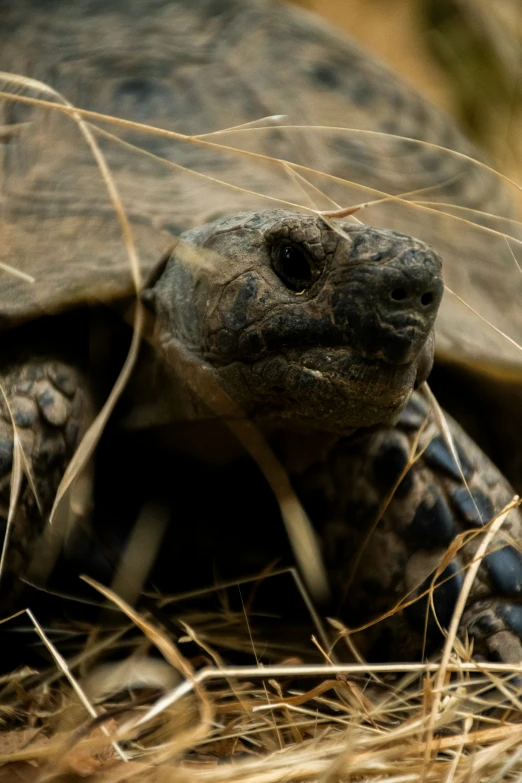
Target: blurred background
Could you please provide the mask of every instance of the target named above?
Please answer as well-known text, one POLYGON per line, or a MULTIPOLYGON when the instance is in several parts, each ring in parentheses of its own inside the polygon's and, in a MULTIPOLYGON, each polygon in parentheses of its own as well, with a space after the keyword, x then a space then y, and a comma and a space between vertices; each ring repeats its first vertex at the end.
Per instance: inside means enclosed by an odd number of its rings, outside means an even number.
POLYGON ((293 0, 299 5, 320 14, 340 30, 346 30, 390 64, 431 101, 454 115, 470 137, 490 155, 498 168, 512 177, 520 178, 522 171, 522 138, 520 132, 522 113, 522 0, 293 0))

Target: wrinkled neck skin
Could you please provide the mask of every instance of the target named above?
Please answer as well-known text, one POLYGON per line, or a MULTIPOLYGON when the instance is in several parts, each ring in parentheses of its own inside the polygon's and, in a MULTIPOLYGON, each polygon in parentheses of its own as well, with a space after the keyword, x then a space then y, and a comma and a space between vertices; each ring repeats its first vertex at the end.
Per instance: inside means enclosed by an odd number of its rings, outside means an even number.
POLYGON ((229 423, 234 420, 248 418, 262 433, 290 474, 295 475, 322 461, 339 440, 363 438, 378 427, 393 420, 383 421, 369 427, 343 427, 336 432, 321 427, 321 421, 304 423, 287 417, 279 418, 272 412, 266 414, 243 410, 231 396, 217 370, 189 352, 178 340, 158 329, 155 340, 161 347, 161 355, 164 361, 158 362, 156 351, 149 353, 148 369, 139 375, 147 377, 141 396, 133 391, 134 407, 131 427, 161 427, 163 442, 206 462, 228 464, 244 456, 245 450, 230 428, 229 423), (140 398, 152 404, 136 405, 136 398, 140 398))
MULTIPOLYGON (((233 463, 245 456, 245 450, 228 425, 235 416, 220 416, 211 409, 210 404, 205 402, 205 388, 200 389, 201 394, 187 383, 186 370, 179 363, 179 346, 171 352, 172 364, 157 363, 157 356, 150 355, 151 372, 147 374, 146 388, 142 388, 142 394, 136 394, 136 388, 132 389, 133 408, 132 418, 125 423, 133 428, 154 428, 159 435, 164 448, 188 454, 204 462, 221 465, 233 463)), ((298 475, 314 465, 322 462, 340 439, 363 439, 382 424, 339 432, 332 432, 316 427, 299 425, 288 421, 258 416, 251 419, 264 436, 290 475, 298 475)), ((215 371, 208 368, 218 382, 215 371)))
MULTIPOLYGON (((229 423, 245 416, 236 405, 231 414, 221 414, 214 409, 215 392, 208 397, 207 375, 200 376, 191 384, 187 379, 187 362, 197 362, 186 355, 173 340, 163 347, 163 355, 170 361, 158 362, 156 353, 150 350, 140 364, 140 372, 131 386, 132 410, 123 422, 124 426, 134 429, 153 429, 160 434, 162 444, 169 450, 174 449, 211 463, 227 464, 243 457, 246 451, 230 428, 229 423)), ((248 417, 262 433, 290 474, 298 474, 314 464, 323 461, 336 442, 343 438, 360 438, 373 429, 361 428, 334 433, 317 428, 261 415, 248 417)), ((229 399, 215 370, 208 365, 208 373, 225 393, 225 400, 229 399)))

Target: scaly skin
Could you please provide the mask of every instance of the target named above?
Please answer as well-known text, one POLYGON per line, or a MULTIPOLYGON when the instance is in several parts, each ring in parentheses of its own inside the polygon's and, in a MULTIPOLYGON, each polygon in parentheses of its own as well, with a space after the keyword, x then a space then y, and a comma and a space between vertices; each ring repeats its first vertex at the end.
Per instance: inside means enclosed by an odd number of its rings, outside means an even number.
MULTIPOLYGON (((295 479, 295 484, 321 535, 325 559, 337 598, 337 611, 353 629, 375 620, 401 603, 411 605, 354 637, 364 653, 373 660, 410 660, 434 651, 443 641, 437 622, 447 629, 465 576, 483 536, 482 530, 514 498, 514 491, 493 464, 451 417, 446 415, 460 462, 461 474, 429 407, 417 391, 396 424, 352 440, 341 440, 324 459, 295 479), (441 584, 433 593, 434 614, 425 593, 433 585, 441 584), (410 457, 416 456, 391 498, 389 496, 409 462, 410 457), (448 558, 448 553, 462 534, 457 551, 448 558)), ((514 508, 490 544, 471 589, 459 631, 462 640, 469 634, 476 654, 491 660, 522 661, 522 608, 522 557, 518 548, 522 535, 522 515, 514 508)))

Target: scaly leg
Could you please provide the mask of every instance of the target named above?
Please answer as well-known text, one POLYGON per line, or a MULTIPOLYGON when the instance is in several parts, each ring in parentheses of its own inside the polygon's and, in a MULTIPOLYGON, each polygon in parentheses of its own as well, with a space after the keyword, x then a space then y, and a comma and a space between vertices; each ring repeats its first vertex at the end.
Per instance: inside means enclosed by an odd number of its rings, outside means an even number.
MULTIPOLYGON (((339 603, 339 613, 353 629, 388 612, 401 600, 411 601, 409 606, 359 635, 359 643, 369 658, 383 660, 412 659, 440 648, 443 638, 439 627, 448 628, 468 567, 472 563, 488 522, 511 501, 515 493, 507 481, 477 446, 448 415, 448 421, 460 461, 463 477, 422 395, 416 392, 395 427, 384 428, 353 441, 340 441, 321 465, 310 468, 299 483, 301 496, 321 534, 326 562, 339 603), (399 481, 416 443, 422 453, 399 481), (436 569, 442 570, 437 577, 432 606, 428 597, 419 597, 430 588, 436 569), (395 485, 395 491, 385 508, 385 501, 395 485)), ((459 629, 461 639, 472 638, 476 653, 493 660, 522 661, 522 556, 518 546, 522 540, 522 515, 514 508, 490 544, 469 595, 459 629)))
POLYGON ((20 461, 23 477, 12 525, 9 531, 0 593, 2 606, 10 607, 14 595, 18 593, 17 578, 26 575, 31 561, 37 563, 46 554, 38 548, 37 543, 46 527, 57 489, 66 468, 86 428, 91 421, 93 408, 88 390, 80 372, 70 365, 53 359, 36 358, 27 362, 5 368, 0 374, 0 479, 0 519, 5 533, 0 540, 4 541, 10 501, 16 484, 13 468, 17 461, 14 456, 15 431, 18 437, 22 452, 20 461))

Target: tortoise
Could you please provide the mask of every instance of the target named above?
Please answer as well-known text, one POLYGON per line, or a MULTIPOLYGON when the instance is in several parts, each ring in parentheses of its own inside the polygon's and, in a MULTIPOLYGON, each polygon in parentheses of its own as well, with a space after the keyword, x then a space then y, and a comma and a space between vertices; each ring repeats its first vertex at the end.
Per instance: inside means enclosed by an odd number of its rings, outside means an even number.
MULTIPOLYGON (((250 421, 279 458, 314 526, 328 576, 331 604, 351 629, 367 624, 406 597, 423 596, 437 574, 431 609, 424 597, 358 635, 358 645, 368 659, 414 658, 438 647, 486 524, 512 500, 515 491, 494 464, 448 414, 451 442, 423 391, 435 354, 441 364, 464 366, 473 389, 486 388, 488 373, 517 392, 521 353, 499 331, 516 341, 522 333, 522 316, 516 304, 522 283, 503 233, 512 215, 508 190, 452 122, 366 52, 309 13, 270 0, 76 0, 3 0, 0 6, 0 67, 2 74, 2 229, 0 308, 4 338, 0 375, 3 392, 0 455, 4 523, 21 449, 27 462, 4 573, 4 607, 11 607, 18 579, 45 561, 49 514, 62 476, 118 373, 130 340, 136 286, 149 318, 136 367, 96 452, 95 495, 108 503, 84 504, 80 514, 93 515, 97 536, 79 537, 83 516, 61 558, 62 568, 112 578, 111 552, 118 546, 133 509, 149 491, 172 503, 172 523, 160 555, 181 584, 210 579, 217 559, 220 576, 258 572, 276 557, 290 557, 277 503, 256 466, 226 429, 250 421), (118 191, 140 265, 132 268, 114 204, 118 191), (443 294, 443 280, 498 329, 491 329, 457 298, 443 294), (94 140, 110 171, 113 190, 108 189, 93 153, 94 140), (229 404, 227 421, 215 417, 216 398, 229 404), (138 123, 110 124, 103 114, 138 123), (415 446, 423 452, 410 464, 415 446)), ((510 661, 522 660, 522 557, 517 548, 522 518, 514 507, 481 564, 460 625, 461 638, 472 638, 476 655, 510 661)))

